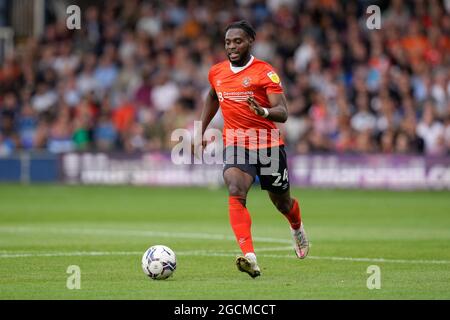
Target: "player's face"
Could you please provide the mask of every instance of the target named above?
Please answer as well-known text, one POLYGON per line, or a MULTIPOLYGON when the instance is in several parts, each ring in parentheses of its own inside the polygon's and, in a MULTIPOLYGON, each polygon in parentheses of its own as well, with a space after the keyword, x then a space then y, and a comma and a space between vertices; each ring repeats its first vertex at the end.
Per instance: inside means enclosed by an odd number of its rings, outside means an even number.
POLYGON ((250 54, 251 40, 245 32, 241 29, 229 29, 225 36, 225 47, 227 55, 231 63, 235 65, 239 65, 246 61, 250 54))

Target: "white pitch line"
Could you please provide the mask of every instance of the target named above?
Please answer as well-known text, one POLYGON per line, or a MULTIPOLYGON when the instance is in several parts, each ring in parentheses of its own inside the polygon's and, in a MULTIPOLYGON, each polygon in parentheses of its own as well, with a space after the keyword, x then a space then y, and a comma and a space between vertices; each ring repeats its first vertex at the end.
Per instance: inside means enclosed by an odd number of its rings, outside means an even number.
MULTIPOLYGON (((98 256, 121 255, 140 255, 144 253, 135 251, 85 251, 63 252, 56 252, 36 253, 24 252, 22 251, 18 252, 1 250, 0 253, 0 258, 13 258, 36 257, 54 257, 77 256, 98 256)), ((190 251, 183 251, 177 252, 177 255, 213 255, 216 253, 222 254, 228 256, 232 254, 239 254, 239 251, 219 251, 221 252, 206 250, 194 250, 190 251)), ((258 252, 279 251, 292 250, 292 247, 269 247, 267 248, 262 248, 258 249, 258 252)))
MULTIPOLYGON (((35 257, 53 257, 76 256, 97 256, 120 255, 139 255, 144 253, 135 251, 85 251, 63 252, 34 253, 27 252, 21 251, 12 251, 0 250, 0 258, 12 258, 35 257)), ((201 255, 205 254, 208 255, 216 253, 218 251, 204 250, 194 250, 190 251, 185 251, 177 252, 177 255, 201 255)), ((265 248, 259 248, 257 252, 277 251, 292 250, 292 247, 269 247, 265 248)), ((227 256, 233 253, 238 254, 240 253, 237 251, 219 251, 226 254, 227 256)))
POLYGON ((313 259, 322 260, 343 261, 362 262, 388 263, 392 263, 407 264, 411 263, 424 264, 450 264, 450 260, 417 260, 399 259, 395 259, 373 258, 364 258, 342 257, 335 257, 323 256, 319 257, 311 256, 307 258, 313 259))
POLYGON ((94 256, 123 255, 134 255, 143 254, 140 252, 135 252, 131 251, 127 252, 118 251, 114 252, 96 251, 89 252, 81 251, 77 251, 75 252, 62 252, 40 253, 30 253, 22 252, 16 253, 12 252, 6 253, 1 253, 0 258, 15 258, 38 257, 59 257, 80 256, 94 256))
MULTIPOLYGON (((185 239, 226 240, 235 241, 235 237, 226 235, 206 233, 186 233, 134 230, 112 229, 78 229, 72 228, 66 229, 31 227, 0 227, 0 232, 8 232, 45 233, 91 235, 126 236, 159 237, 185 239)), ((450 260, 418 260, 396 259, 371 258, 338 257, 322 256, 308 256, 308 259, 323 260, 361 262, 394 263, 441 264, 450 264, 450 260)), ((137 252, 67 252, 45 253, 10 253, 6 251, 0 251, 0 258, 29 257, 78 256, 95 256, 118 255, 136 255, 141 253, 137 252)), ((216 251, 196 251, 177 252, 181 255, 223 256, 228 256, 237 254, 236 250, 232 252, 216 251)), ((292 244, 290 240, 262 237, 253 237, 255 241, 270 243, 292 244)), ((297 258, 292 255, 272 255, 264 254, 259 256, 273 258, 297 258)), ((287 247, 277 248, 264 248, 255 251, 285 251, 287 247)))
MULTIPOLYGON (((0 227, 0 232, 7 232, 14 233, 18 232, 31 233, 44 233, 67 234, 74 234, 120 236, 156 237, 158 237, 188 239, 223 240, 235 241, 235 237, 221 234, 203 233, 173 232, 152 231, 134 230, 112 229, 76 229, 72 228, 66 229, 30 227, 0 227)), ((291 240, 266 237, 253 237, 254 241, 269 243, 292 244, 291 240)))
MULTIPOLYGON (((393 263, 402 264, 450 264, 450 260, 418 260, 396 259, 372 258, 364 258, 342 257, 315 256, 314 256, 308 256, 307 259, 320 260, 344 261, 357 262, 393 263)), ((222 252, 192 252, 186 252, 186 255, 209 256, 229 256, 233 254, 222 252)), ((277 258, 298 259, 294 254, 288 255, 261 254, 258 254, 258 257, 271 258, 277 258)), ((266 250, 269 251, 282 251, 280 250, 266 250)), ((260 251, 256 249, 255 252, 257 253, 260 251)), ((184 252, 180 252, 181 256, 184 252)), ((293 249, 289 248, 291 250, 293 249)))
MULTIPOLYGON (((81 256, 120 256, 133 255, 140 256, 143 252, 131 251, 86 251, 64 252, 35 253, 15 252, 5 252, 0 254, 0 259, 7 258, 45 257, 58 257, 81 256)), ((308 256, 307 259, 320 260, 343 261, 355 262, 386 263, 409 264, 450 264, 450 260, 418 260, 396 259, 372 258, 335 257, 323 256, 308 256)), ((182 256, 230 257, 234 257, 238 252, 234 250, 232 251, 220 251, 197 250, 193 251, 180 251, 175 254, 182 256)), ((287 255, 267 254, 258 254, 258 257, 284 259, 298 259, 294 254, 287 255)), ((271 251, 281 251, 292 250, 292 248, 284 247, 274 247, 272 248, 261 248, 256 250, 256 252, 271 251)))

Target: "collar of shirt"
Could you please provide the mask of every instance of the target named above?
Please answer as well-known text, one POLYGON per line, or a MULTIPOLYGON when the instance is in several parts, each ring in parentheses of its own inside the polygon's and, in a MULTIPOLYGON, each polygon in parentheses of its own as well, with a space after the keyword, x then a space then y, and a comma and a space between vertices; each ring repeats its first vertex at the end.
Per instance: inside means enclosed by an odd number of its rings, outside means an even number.
POLYGON ((250 66, 254 59, 254 57, 252 54, 251 57, 247 64, 243 66, 239 67, 232 66, 231 61, 230 64, 230 68, 233 73, 237 73, 245 69, 249 66, 250 66))

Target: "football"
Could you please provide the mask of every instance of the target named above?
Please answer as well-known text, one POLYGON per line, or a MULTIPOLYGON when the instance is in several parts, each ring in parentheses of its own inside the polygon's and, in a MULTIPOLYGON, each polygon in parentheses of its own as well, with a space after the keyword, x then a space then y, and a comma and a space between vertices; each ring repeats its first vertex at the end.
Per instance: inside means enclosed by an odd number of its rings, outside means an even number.
POLYGON ((163 280, 168 278, 172 275, 176 268, 176 256, 173 250, 166 246, 162 245, 156 245, 149 248, 144 254, 142 258, 142 267, 145 274, 152 279, 157 280, 163 280))

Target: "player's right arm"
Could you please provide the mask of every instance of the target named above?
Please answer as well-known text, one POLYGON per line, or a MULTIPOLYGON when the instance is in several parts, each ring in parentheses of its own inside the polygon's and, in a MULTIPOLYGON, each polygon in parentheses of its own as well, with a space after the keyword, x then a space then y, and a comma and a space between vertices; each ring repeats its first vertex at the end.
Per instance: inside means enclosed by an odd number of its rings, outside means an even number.
POLYGON ((211 87, 207 95, 204 107, 202 111, 201 117, 202 127, 201 133, 203 138, 204 132, 205 134, 206 129, 216 114, 218 110, 219 106, 219 101, 215 90, 211 87))
POLYGON ((201 132, 195 132, 194 140, 192 146, 192 154, 199 156, 199 149, 201 145, 204 149, 206 147, 206 143, 203 139, 204 134, 208 126, 216 114, 219 108, 219 101, 216 92, 213 87, 211 87, 206 97, 206 100, 201 115, 201 132), (201 134, 201 136, 196 136, 201 134))

